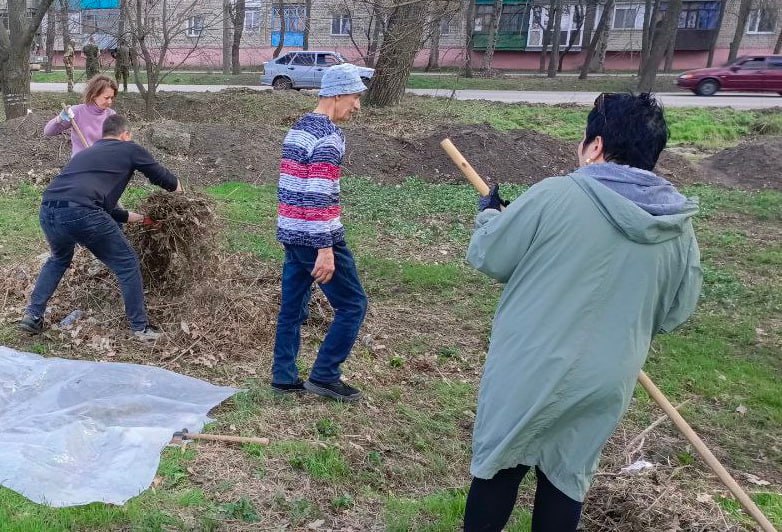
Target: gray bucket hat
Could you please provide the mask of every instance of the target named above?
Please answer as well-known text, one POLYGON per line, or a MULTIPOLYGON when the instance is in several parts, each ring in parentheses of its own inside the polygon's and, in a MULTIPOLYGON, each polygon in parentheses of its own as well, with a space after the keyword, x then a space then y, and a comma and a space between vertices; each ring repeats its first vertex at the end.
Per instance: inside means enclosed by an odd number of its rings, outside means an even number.
POLYGON ((366 88, 354 64, 344 63, 328 68, 322 78, 321 87, 319 94, 320 97, 332 97, 340 95, 355 94, 365 92, 366 88))

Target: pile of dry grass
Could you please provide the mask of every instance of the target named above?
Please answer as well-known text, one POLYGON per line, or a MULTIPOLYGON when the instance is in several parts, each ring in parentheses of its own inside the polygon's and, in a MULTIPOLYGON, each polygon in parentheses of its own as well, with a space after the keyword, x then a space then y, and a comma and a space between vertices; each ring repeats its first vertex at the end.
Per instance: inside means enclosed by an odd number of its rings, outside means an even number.
MULTIPOLYGON (((145 297, 150 321, 166 333, 163 339, 152 346, 140 344, 130 336, 120 290, 115 276, 86 250, 78 248, 73 262, 50 302, 46 314, 47 334, 59 340, 50 354, 157 364, 169 368, 189 366, 194 373, 193 366, 212 368, 227 360, 250 360, 270 351, 274 336, 276 314, 279 303, 279 273, 250 254, 212 255, 209 265, 210 274, 192 279, 187 289, 179 293, 152 292, 145 297), (79 309, 84 314, 73 325, 62 328, 56 325, 72 311, 79 309)), ((0 322, 13 323, 21 317, 45 256, 36 258, 16 265, 0 267, 0 322)))
POLYGON ((183 195, 158 192, 150 195, 140 204, 137 210, 151 217, 156 223, 152 226, 137 224, 129 224, 127 234, 138 255, 145 284, 148 288, 161 293, 180 293, 190 286, 194 280, 202 277, 212 269, 216 260, 216 236, 218 228, 216 221, 213 202, 204 195, 196 194, 183 195))

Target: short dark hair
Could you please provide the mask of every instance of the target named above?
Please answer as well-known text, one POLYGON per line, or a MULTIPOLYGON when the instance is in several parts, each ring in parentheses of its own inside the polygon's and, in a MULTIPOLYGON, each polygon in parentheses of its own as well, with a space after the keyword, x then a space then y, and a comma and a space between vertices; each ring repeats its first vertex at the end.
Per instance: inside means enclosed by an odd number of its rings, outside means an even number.
POLYGON ((117 114, 107 117, 103 124, 102 135, 104 137, 117 137, 124 133, 130 131, 130 125, 127 119, 120 115, 117 114))
POLYGON ((593 108, 588 116, 585 134, 584 147, 600 135, 603 142, 603 157, 608 161, 651 171, 655 166, 660 154, 665 147, 670 134, 664 115, 662 107, 653 95, 646 93, 635 95, 631 93, 602 93, 596 100, 593 108))

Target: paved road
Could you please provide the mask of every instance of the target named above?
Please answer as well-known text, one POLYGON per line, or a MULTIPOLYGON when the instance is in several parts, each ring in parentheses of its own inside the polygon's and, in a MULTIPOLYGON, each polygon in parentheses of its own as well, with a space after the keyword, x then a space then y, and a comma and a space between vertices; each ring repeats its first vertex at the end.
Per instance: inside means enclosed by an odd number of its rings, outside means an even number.
MULTIPOLYGON (((509 103, 531 103, 554 104, 573 103, 587 105, 592 105, 598 93, 588 92, 518 91, 486 90, 456 90, 454 96, 457 100, 484 100, 509 103)), ((772 94, 750 94, 730 93, 707 97, 701 97, 684 92, 658 94, 664 105, 670 107, 731 107, 737 109, 755 109, 777 107, 782 107, 782 97, 772 94)), ((158 91, 183 92, 218 92, 227 88, 261 90, 270 90, 270 87, 252 86, 254 87, 227 85, 161 85, 158 91)), ((53 92, 66 92, 66 83, 32 83, 31 87, 34 92, 48 91, 53 92)), ((453 91, 445 89, 408 89, 408 93, 431 96, 450 97, 453 91)), ((84 84, 76 84, 75 90, 80 93, 84 84)), ((130 92, 136 92, 136 86, 129 86, 130 92)))

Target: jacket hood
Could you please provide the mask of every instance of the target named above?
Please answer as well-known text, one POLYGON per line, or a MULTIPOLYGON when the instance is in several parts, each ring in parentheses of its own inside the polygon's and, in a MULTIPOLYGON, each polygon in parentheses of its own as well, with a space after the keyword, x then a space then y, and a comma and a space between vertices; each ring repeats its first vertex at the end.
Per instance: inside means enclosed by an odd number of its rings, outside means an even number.
POLYGON ((690 220, 698 211, 697 198, 688 198, 680 194, 671 183, 651 172, 613 163, 603 163, 585 166, 574 171, 570 176, 576 183, 591 199, 605 218, 629 239, 638 243, 651 244, 663 242, 680 236, 690 224, 690 220))

